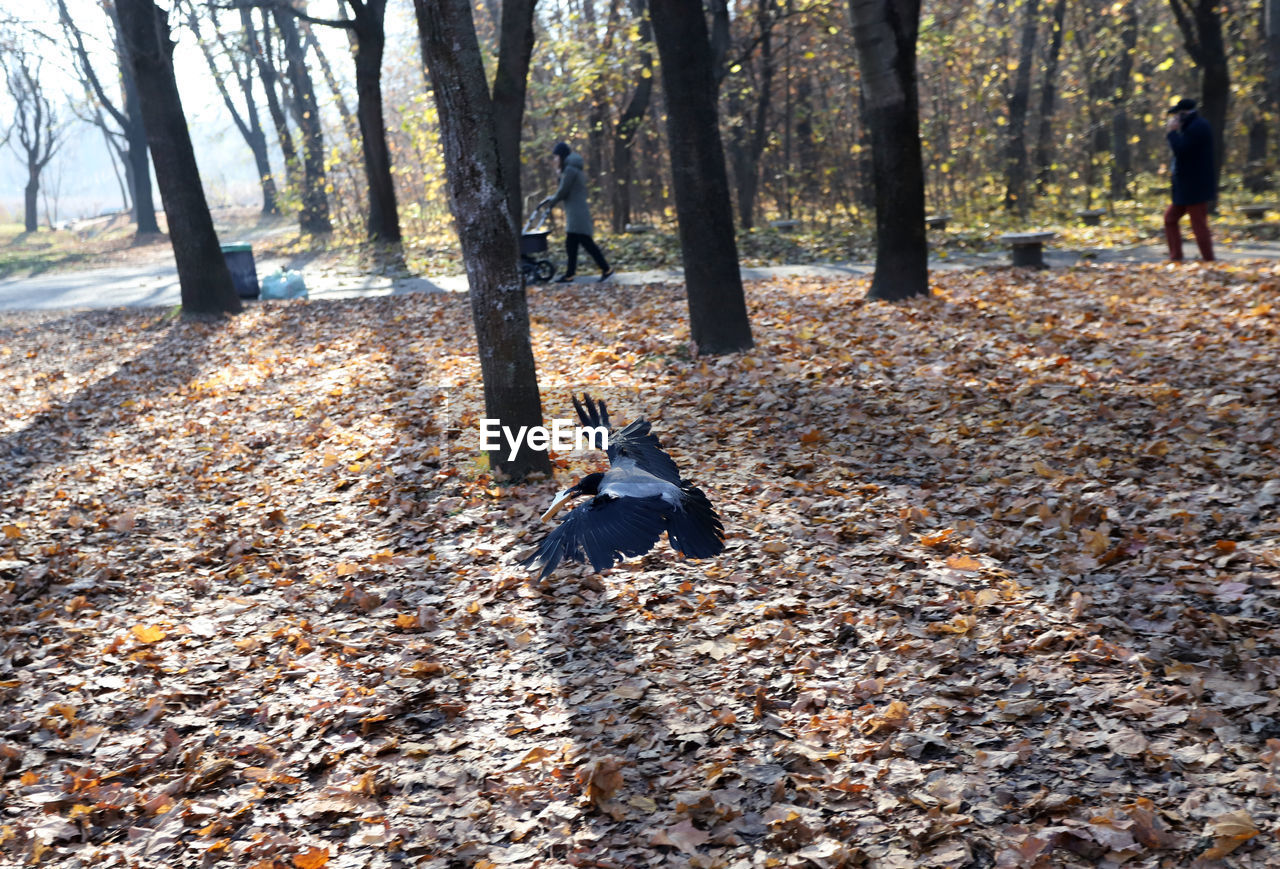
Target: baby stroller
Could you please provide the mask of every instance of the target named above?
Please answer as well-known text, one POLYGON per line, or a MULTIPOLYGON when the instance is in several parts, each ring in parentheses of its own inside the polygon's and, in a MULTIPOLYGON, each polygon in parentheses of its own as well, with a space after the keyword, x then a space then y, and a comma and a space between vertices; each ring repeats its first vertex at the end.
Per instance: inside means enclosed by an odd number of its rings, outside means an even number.
POLYGON ((523 228, 520 239, 520 272, 526 284, 549 281, 555 273, 555 263, 544 256, 548 249, 547 237, 550 232, 544 228, 550 208, 539 206, 534 211, 523 228))

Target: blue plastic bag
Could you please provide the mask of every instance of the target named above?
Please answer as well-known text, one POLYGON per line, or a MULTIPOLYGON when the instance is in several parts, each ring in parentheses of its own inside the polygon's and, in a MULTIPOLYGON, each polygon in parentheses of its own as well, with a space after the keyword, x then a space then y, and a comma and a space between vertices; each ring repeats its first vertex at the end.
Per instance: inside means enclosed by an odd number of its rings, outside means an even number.
POLYGON ((285 299, 308 298, 308 292, 302 275, 299 271, 278 269, 261 280, 261 300, 281 300, 285 299))

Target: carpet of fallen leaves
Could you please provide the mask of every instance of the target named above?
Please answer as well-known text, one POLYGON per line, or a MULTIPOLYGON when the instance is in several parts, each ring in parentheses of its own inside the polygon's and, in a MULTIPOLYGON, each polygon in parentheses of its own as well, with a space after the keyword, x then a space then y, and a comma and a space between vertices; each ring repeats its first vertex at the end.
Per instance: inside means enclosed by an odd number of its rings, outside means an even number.
POLYGON ((570 417, 569 392, 587 390, 610 401, 616 423, 643 414, 724 515, 730 546, 716 561, 687 563, 665 547, 600 577, 573 567, 540 584, 512 562, 543 532, 536 519, 554 492, 603 456, 559 455, 557 478, 513 487, 491 479, 477 454, 479 402, 467 299, 455 295, 262 304, 223 326, 184 322, 155 311, 4 314, 0 328, 0 863, 69 867, 767 867, 1275 866, 1280 863, 1280 268, 1263 263, 1216 267, 1089 267, 1045 274, 1003 269, 937 275, 933 299, 895 305, 864 301, 866 281, 753 283, 747 287, 758 348, 741 356, 702 360, 690 349, 680 286, 539 289, 530 295, 546 417, 570 417))

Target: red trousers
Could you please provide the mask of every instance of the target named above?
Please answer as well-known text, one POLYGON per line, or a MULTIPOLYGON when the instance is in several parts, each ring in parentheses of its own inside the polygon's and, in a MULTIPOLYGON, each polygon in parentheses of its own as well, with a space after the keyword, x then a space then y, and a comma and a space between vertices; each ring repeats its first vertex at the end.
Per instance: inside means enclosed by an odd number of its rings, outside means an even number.
POLYGON ((1177 262, 1183 260, 1182 236, 1178 223, 1184 214, 1188 214, 1194 236, 1203 261, 1211 261, 1215 260, 1211 235, 1207 220, 1208 202, 1203 202, 1191 205, 1170 205, 1164 215, 1165 234, 1171 260, 1177 262))

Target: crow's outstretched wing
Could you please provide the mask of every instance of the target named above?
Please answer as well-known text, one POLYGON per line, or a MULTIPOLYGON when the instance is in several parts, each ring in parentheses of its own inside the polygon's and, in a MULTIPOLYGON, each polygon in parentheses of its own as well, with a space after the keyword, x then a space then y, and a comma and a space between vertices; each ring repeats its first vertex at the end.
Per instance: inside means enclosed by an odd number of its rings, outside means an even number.
POLYGON ((593 427, 604 427, 609 430, 609 445, 607 454, 611 464, 616 465, 629 460, 642 470, 676 485, 682 484, 680 472, 670 455, 663 449, 657 437, 651 433, 650 423, 643 419, 635 420, 619 431, 612 430, 604 400, 597 402, 584 393, 582 402, 573 396, 573 404, 583 425, 593 427))
POLYGON ((653 547, 663 533, 670 508, 660 496, 645 498, 617 498, 601 495, 574 508, 557 527, 542 539, 534 553, 519 563, 527 567, 542 567, 540 578, 544 579, 552 573, 562 560, 590 563, 596 572, 608 569, 624 557, 643 555, 653 547))
POLYGON ((671 511, 668 518, 667 531, 671 547, 689 558, 701 559, 713 557, 724 550, 724 530, 721 520, 702 490, 686 482, 681 487, 682 496, 679 507, 671 511))

